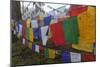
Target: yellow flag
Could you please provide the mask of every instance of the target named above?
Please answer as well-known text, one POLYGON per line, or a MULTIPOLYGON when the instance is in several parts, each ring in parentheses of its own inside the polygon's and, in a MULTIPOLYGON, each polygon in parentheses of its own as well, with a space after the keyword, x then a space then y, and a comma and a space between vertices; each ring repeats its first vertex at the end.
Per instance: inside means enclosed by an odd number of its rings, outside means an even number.
POLYGON ((55 57, 55 50, 51 49, 49 49, 49 58, 54 59, 55 57))
POLYGON ((27 23, 27 28, 31 27, 30 26, 30 18, 27 18, 26 25, 27 23))
POLYGON ((96 24, 96 17, 95 19, 96 15, 96 11, 95 7, 91 7, 89 6, 87 11, 83 12, 84 13, 79 14, 77 18, 78 18, 78 24, 79 28, 80 38, 82 40, 87 44, 89 44, 95 42, 95 32, 96 34, 95 30, 96 26, 95 28, 96 24))
POLYGON ((34 41, 33 29, 31 27, 30 29, 30 36, 29 34, 30 38, 29 36, 31 42, 35 42, 34 41))
POLYGON ((77 44, 72 44, 72 48, 74 48, 78 50, 89 52, 92 52, 93 50, 93 43, 88 44, 83 41, 80 39, 79 38, 79 43, 77 44))
POLYGON ((43 20, 43 16, 41 14, 39 17, 40 20, 43 20))
POLYGON ((33 43, 29 42, 29 48, 32 49, 32 44, 33 43))

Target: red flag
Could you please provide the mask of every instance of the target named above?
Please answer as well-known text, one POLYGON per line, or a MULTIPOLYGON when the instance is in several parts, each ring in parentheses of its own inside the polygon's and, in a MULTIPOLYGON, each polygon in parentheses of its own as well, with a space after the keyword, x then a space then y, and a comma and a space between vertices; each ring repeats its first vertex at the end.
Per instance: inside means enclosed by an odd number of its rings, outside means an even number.
POLYGON ((69 10, 69 15, 72 16, 76 16, 81 13, 87 10, 87 6, 77 5, 72 5, 69 10))
POLYGON ((24 21, 22 25, 22 37, 25 38, 26 38, 25 33, 26 25, 26 21, 24 21))
POLYGON ((56 46, 63 46, 65 43, 64 38, 64 34, 62 28, 61 22, 57 22, 57 23, 52 24, 51 23, 50 28, 52 35, 53 42, 54 42, 56 46))
POLYGON ((84 62, 89 61, 95 61, 96 60, 96 56, 92 54, 86 53, 82 55, 82 61, 86 61, 84 62))

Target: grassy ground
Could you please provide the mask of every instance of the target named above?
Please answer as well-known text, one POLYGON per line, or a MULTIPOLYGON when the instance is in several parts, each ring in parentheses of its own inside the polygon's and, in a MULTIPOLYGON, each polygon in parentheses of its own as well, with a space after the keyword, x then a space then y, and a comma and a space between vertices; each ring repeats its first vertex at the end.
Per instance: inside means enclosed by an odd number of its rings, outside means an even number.
MULTIPOLYGON (((12 41, 11 50, 11 61, 12 65, 16 66, 23 65, 35 65, 48 64, 61 63, 62 63, 61 58, 60 56, 60 59, 58 55, 58 58, 52 59, 46 58, 44 57, 44 53, 39 53, 39 54, 34 52, 29 48, 27 48, 23 45, 21 44, 20 40, 18 40, 16 39, 13 43, 12 41)), ((71 51, 74 52, 85 53, 87 52, 83 52, 75 50, 72 49, 71 51)), ((70 50, 69 48, 68 50, 70 50)), ((56 57, 57 57, 57 56, 56 55, 56 57)))
POLYGON ((12 44, 12 50, 11 54, 12 52, 11 56, 12 60, 11 58, 12 65, 34 65, 47 64, 55 63, 59 63, 62 62, 58 59, 54 59, 56 60, 52 59, 49 59, 44 57, 43 54, 44 53, 39 54, 35 53, 29 48, 27 48, 23 45, 22 45, 20 41, 18 41, 13 43, 12 44))

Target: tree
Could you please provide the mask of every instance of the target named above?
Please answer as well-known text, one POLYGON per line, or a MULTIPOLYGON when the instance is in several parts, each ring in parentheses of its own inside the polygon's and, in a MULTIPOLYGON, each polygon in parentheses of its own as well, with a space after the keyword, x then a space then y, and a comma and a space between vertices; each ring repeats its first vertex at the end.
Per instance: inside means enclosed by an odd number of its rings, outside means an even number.
POLYGON ((15 1, 11 0, 11 5, 10 3, 11 11, 11 18, 17 21, 19 21, 21 18, 22 17, 21 14, 20 1, 15 1))

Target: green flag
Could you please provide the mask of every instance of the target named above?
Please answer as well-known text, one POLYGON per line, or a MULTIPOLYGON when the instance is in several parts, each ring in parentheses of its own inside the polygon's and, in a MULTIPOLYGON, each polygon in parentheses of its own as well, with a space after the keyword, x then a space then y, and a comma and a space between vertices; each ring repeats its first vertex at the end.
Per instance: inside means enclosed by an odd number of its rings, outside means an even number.
POLYGON ((65 40, 66 44, 71 44, 72 42, 72 34, 70 33, 72 33, 71 29, 71 25, 70 18, 67 19, 62 23, 62 27, 64 32, 65 40))
POLYGON ((44 51, 44 55, 47 59, 49 55, 49 53, 48 48, 45 48, 44 51))
POLYGON ((67 18, 62 24, 62 26, 64 33, 66 44, 77 44, 78 42, 79 33, 78 28, 77 17, 69 17, 71 18, 67 18))
POLYGON ((79 31, 78 30, 78 22, 77 24, 78 20, 77 22, 77 17, 72 17, 70 18, 71 24, 72 29, 71 27, 72 31, 72 38, 73 36, 72 40, 74 44, 77 44, 78 42, 79 31))
POLYGON ((30 32, 28 27, 27 29, 26 27, 26 39, 29 40, 29 32, 30 32))

